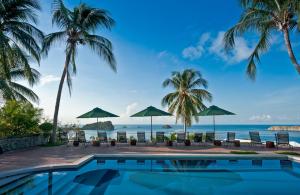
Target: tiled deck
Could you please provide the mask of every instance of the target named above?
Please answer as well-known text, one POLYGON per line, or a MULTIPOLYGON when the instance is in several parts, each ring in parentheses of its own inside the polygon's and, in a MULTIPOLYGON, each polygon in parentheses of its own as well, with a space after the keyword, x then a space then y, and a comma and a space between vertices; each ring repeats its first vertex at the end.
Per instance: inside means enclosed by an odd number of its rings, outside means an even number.
MULTIPOLYGON (((243 146, 239 148, 233 147, 228 148, 220 147, 210 147, 192 146, 188 147, 184 146, 167 147, 163 146, 135 146, 109 147, 105 146, 97 147, 90 146, 86 147, 75 147, 71 146, 67 147, 64 144, 63 146, 49 147, 39 147, 18 151, 8 152, 0 155, 0 172, 29 167, 42 165, 55 164, 60 164, 71 163, 87 155, 96 154, 132 154, 136 153, 145 154, 156 153, 154 154, 181 153, 206 154, 211 153, 228 153, 233 150, 254 150, 260 153, 264 153, 268 154, 272 153, 278 150, 272 149, 267 149, 259 147, 251 148, 243 146)), ((296 152, 300 152, 300 148, 296 148, 292 151, 296 152)))

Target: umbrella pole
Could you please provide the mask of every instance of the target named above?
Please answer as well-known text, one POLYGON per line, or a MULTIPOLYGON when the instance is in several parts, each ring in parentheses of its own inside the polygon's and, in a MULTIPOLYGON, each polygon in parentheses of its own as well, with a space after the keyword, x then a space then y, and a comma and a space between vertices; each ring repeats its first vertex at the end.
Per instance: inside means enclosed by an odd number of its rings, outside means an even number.
POLYGON ((152 116, 150 117, 151 119, 151 142, 153 140, 152 127, 152 116))
POLYGON ((215 134, 215 115, 213 115, 213 120, 214 132, 215 134))
POLYGON ((97 132, 99 129, 98 117, 97 118, 97 132))

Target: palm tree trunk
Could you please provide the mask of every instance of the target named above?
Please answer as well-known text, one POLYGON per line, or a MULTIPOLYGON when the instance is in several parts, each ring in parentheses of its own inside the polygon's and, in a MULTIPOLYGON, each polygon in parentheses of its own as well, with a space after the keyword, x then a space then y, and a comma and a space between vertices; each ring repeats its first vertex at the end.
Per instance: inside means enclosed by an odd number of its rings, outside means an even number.
POLYGON ((60 103, 62 91, 64 82, 70 61, 71 52, 69 52, 66 54, 66 58, 64 68, 59 85, 58 92, 57 94, 55 108, 53 120, 53 129, 51 138, 50 142, 53 143, 55 143, 56 139, 56 133, 57 129, 58 117, 60 103))
POLYGON ((284 38, 286 47, 287 47, 289 57, 298 73, 300 74, 300 67, 299 63, 298 63, 293 51, 290 40, 289 32, 287 28, 286 28, 284 29, 283 30, 284 38))
POLYGON ((186 119, 184 117, 184 127, 185 137, 186 139, 186 119))

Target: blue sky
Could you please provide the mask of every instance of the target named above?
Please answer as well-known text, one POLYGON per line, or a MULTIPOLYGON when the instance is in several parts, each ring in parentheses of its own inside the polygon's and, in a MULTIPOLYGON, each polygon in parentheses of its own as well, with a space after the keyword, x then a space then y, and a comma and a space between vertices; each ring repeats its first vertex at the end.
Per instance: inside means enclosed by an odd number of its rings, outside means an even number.
MULTIPOLYGON (((77 116, 97 106, 122 116, 111 120, 115 123, 146 123, 148 119, 129 118, 128 116, 150 105, 161 108, 161 99, 170 90, 162 88, 162 81, 170 76, 172 70, 180 71, 186 68, 192 68, 200 70, 209 83, 209 90, 213 95, 213 102, 206 105, 214 104, 238 114, 236 116, 218 117, 218 122, 225 124, 250 124, 254 123, 263 124, 275 123, 284 124, 294 124, 300 122, 300 79, 289 60, 285 50, 281 34, 276 32, 270 41, 271 47, 270 52, 263 54, 258 69, 257 81, 253 82, 246 77, 245 72, 248 57, 253 48, 257 38, 253 33, 237 39, 237 48, 230 54, 225 53, 222 47, 222 34, 237 21, 241 12, 238 1, 214 1, 180 0, 176 1, 170 0, 128 0, 124 1, 116 0, 81 0, 93 6, 109 10, 112 16, 116 21, 116 25, 111 32, 104 30, 100 30, 96 32, 107 37, 112 41, 118 65, 118 72, 114 73, 103 61, 87 49, 81 48, 77 59, 78 73, 73 79, 73 92, 71 98, 65 85, 60 109, 59 120, 65 123, 73 122, 78 123, 85 123, 93 120, 76 120, 77 116)), ((41 100, 39 106, 44 109, 44 113, 47 118, 52 118, 58 85, 58 81, 62 71, 64 60, 64 45, 57 45, 51 51, 48 57, 42 60, 39 70, 43 74, 40 84, 34 87, 34 91, 38 94, 41 100)), ((43 9, 38 26, 47 33, 53 32, 57 29, 51 25, 51 0, 41 1, 43 9)), ((154 122, 175 124, 174 118, 156 118, 154 122)), ((80 2, 79 0, 64 0, 67 6, 72 7, 80 2)), ((299 42, 294 45, 296 54, 300 60, 299 42)), ((206 124, 211 122, 211 118, 202 118, 199 123, 206 124)))

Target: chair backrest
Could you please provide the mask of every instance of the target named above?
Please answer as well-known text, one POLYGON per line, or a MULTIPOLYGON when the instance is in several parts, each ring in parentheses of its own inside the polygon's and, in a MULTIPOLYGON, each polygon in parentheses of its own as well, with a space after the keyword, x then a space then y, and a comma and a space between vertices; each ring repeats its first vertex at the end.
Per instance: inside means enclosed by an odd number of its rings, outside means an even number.
POLYGON ((64 140, 68 139, 68 132, 66 131, 60 131, 59 134, 60 139, 64 140))
POLYGON ((123 143, 127 143, 126 132, 117 132, 117 142, 123 143))
POLYGON ((107 137, 107 133, 105 132, 99 132, 97 133, 98 135, 99 141, 102 142, 107 142, 108 141, 107 137))
POLYGON ((256 143, 261 143, 261 139, 258 131, 251 131, 253 132, 250 131, 249 133, 251 142, 256 143))
POLYGON ((145 137, 145 132, 137 132, 137 140, 138 138, 137 142, 142 143, 146 142, 145 137))
POLYGON ((164 132, 156 132, 156 142, 161 143, 163 143, 165 138, 164 136, 164 132))
POLYGON ((227 141, 235 141, 235 132, 227 132, 227 141))
POLYGON ((177 133, 177 143, 183 143, 185 140, 185 133, 183 132, 179 133, 177 133))
POLYGON ((203 133, 195 133, 194 140, 194 142, 199 143, 203 141, 202 138, 203 140, 203 133))
POLYGON ((78 138, 79 142, 85 142, 86 140, 85 135, 85 131, 79 131, 78 134, 78 138))
POLYGON ((78 137, 76 132, 72 131, 68 131, 67 136, 68 140, 71 141, 78 140, 78 137))
POLYGON ((213 132, 207 132, 206 131, 205 142, 214 142, 215 138, 215 133, 213 132))
POLYGON ((279 144, 289 144, 289 134, 286 132, 279 132, 275 134, 276 139, 276 143, 279 144))

